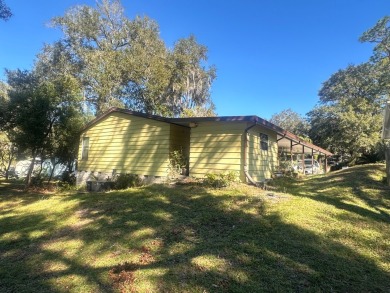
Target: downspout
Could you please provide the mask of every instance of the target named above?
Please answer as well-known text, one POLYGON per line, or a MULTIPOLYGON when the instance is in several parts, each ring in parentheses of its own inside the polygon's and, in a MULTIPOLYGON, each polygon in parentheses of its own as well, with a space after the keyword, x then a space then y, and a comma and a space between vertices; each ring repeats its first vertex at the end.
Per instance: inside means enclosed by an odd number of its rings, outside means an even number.
POLYGON ((252 128, 257 125, 257 121, 255 121, 255 123, 244 130, 244 152, 243 156, 244 164, 244 173, 249 182, 258 187, 259 186, 256 181, 252 178, 248 172, 247 156, 248 146, 248 131, 252 128))

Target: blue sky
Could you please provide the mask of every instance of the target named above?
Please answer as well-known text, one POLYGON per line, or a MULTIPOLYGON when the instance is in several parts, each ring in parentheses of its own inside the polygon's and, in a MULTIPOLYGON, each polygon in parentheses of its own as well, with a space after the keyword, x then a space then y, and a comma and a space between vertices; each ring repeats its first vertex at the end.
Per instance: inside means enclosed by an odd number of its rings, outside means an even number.
MULTIPOLYGON (((344 68, 349 64, 358 64, 368 60, 372 51, 372 45, 359 43, 358 38, 363 32, 374 25, 381 17, 390 14, 390 0, 384 0, 247 0, 235 1, 203 0, 191 1, 169 0, 121 0, 127 15, 130 19, 137 15, 146 15, 157 21, 160 26, 161 36, 170 47, 180 38, 194 34, 199 42, 208 47, 209 51, 208 63, 217 66, 217 78, 212 87, 212 97, 216 105, 218 115, 257 115, 268 120, 273 114, 289 108, 303 115, 312 109, 318 101, 318 92, 322 83, 338 70, 344 68)), ((15 14, 8 22, 0 21, 0 79, 4 79, 4 68, 13 69, 31 69, 35 56, 45 43, 50 43, 62 37, 61 32, 46 25, 52 17, 62 15, 70 7, 79 4, 95 5, 95 0, 37 0, 33 1, 19 0, 4 0, 15 14)))

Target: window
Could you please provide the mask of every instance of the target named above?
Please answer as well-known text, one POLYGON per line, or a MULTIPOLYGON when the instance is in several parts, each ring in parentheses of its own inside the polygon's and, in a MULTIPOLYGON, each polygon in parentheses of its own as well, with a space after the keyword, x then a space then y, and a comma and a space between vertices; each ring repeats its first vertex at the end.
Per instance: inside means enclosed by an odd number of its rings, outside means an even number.
POLYGON ((268 151, 268 135, 266 134, 260 133, 260 149, 266 151, 268 151))
POLYGON ((89 137, 83 137, 82 142, 82 151, 81 158, 82 160, 86 160, 88 159, 89 143, 89 137))

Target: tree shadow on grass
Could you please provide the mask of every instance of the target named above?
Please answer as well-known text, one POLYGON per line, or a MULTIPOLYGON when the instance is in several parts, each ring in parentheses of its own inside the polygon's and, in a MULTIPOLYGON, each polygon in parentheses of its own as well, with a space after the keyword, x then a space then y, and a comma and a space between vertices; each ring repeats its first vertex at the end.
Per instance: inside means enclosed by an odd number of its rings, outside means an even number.
POLYGON ((305 197, 332 205, 340 209, 354 213, 363 217, 368 217, 379 222, 390 223, 390 187, 384 185, 380 179, 374 178, 375 173, 377 174, 384 173, 384 166, 380 164, 370 164, 337 171, 333 173, 318 177, 308 178, 304 182, 290 182, 288 189, 290 193, 296 196, 305 197), (353 200, 360 200, 367 206, 365 207, 353 200))
POLYGON ((279 215, 268 212, 267 201, 257 196, 238 196, 222 192, 214 192, 201 187, 183 186, 171 188, 159 184, 129 191, 65 196, 60 200, 66 203, 77 200, 78 205, 69 212, 69 216, 76 216, 78 221, 70 225, 58 228, 55 218, 50 220, 40 215, 22 215, 0 218, 0 227, 8 227, 6 232, 0 232, 0 257, 1 265, 0 292, 32 292, 39 288, 41 292, 62 292, 77 291, 111 292, 115 291, 130 292, 302 292, 310 291, 321 292, 385 292, 390 290, 388 272, 381 270, 372 260, 333 240, 293 225, 285 223, 279 215), (4 233, 17 233, 21 231, 22 235, 16 238, 12 244, 3 239, 4 233), (29 236, 38 229, 51 232, 31 241, 29 236), (34 249, 33 253, 26 252, 22 257, 18 256, 26 247, 34 249), (48 269, 49 263, 61 264, 48 269), (16 225, 9 227, 13 221, 16 225))
POLYGON ((6 181, 4 180, 0 180, 0 203, 1 207, 0 213, 9 208, 23 204, 29 204, 50 196, 51 195, 43 190, 39 192, 40 191, 25 190, 25 184, 19 179, 15 180, 10 180, 6 181), (5 202, 8 203, 5 205, 1 205, 5 202))

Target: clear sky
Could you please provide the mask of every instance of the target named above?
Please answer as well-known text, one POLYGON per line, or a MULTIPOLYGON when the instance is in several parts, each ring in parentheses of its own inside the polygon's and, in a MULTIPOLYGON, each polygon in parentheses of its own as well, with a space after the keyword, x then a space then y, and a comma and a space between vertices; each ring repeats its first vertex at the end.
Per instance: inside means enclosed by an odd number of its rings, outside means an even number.
MULTIPOLYGON (((170 48, 176 40, 194 33, 199 43, 207 46, 209 50, 209 63, 217 67, 217 78, 212 87, 212 98, 216 105, 218 115, 257 115, 268 120, 273 114, 289 108, 303 115, 312 109, 318 101, 318 92, 322 83, 338 70, 344 68, 349 64, 358 64, 368 60, 372 51, 372 44, 363 44, 358 41, 359 36, 384 16, 390 14, 390 0, 243 0, 237 1, 223 0, 121 0, 127 15, 130 19, 137 15, 146 15, 157 21, 160 26, 160 34, 170 48)), ((13 69, 31 69, 35 56, 45 43, 50 43, 62 37, 60 31, 46 26, 52 17, 62 15, 70 7, 79 4, 95 5, 95 0, 5 0, 14 15, 8 22, 0 21, 0 79, 4 79, 4 68, 13 69)))

